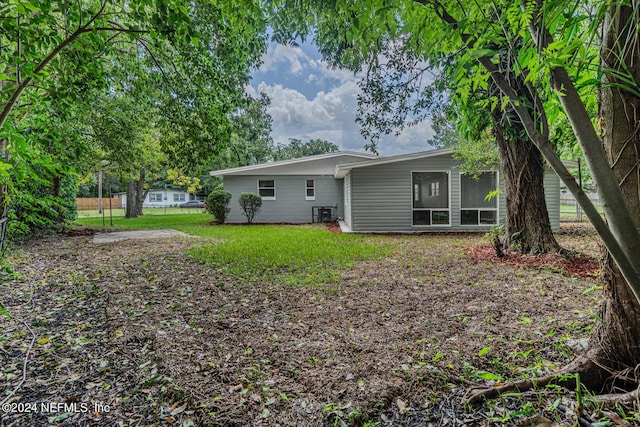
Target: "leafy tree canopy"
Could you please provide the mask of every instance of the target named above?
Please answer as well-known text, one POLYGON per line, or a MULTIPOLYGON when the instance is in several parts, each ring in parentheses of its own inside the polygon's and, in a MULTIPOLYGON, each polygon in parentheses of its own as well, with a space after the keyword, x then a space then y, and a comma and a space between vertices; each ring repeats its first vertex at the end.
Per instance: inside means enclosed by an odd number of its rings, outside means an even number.
POLYGON ((335 143, 320 139, 312 139, 306 142, 302 142, 300 139, 291 138, 288 144, 280 144, 274 148, 273 160, 282 160, 298 158, 338 151, 339 147, 335 143))
POLYGON ((97 162, 131 160, 159 156, 174 164, 203 163, 225 145, 233 127, 231 115, 244 97, 244 85, 248 82, 250 68, 258 63, 265 48, 265 27, 262 13, 252 0, 199 1, 165 0, 135 0, 124 2, 112 0, 91 0, 80 2, 53 0, 7 0, 0 7, 0 216, 6 217, 8 204, 25 174, 17 171, 18 166, 45 162, 38 173, 48 170, 76 169, 84 176, 97 162), (142 152, 139 143, 148 148, 142 152))

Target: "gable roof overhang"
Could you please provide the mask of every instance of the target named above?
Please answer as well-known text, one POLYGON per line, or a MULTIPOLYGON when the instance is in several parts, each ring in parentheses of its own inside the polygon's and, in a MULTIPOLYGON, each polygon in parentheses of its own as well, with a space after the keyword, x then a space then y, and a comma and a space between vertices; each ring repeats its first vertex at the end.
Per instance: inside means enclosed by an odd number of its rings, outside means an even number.
MULTIPOLYGON (((211 176, 221 177, 231 175, 250 175, 267 174, 275 172, 279 174, 297 174, 293 171, 297 168, 303 167, 307 164, 316 163, 328 160, 334 160, 340 163, 340 157, 350 158, 349 163, 353 163, 351 158, 355 157, 367 161, 378 157, 374 154, 351 151, 337 151, 323 154, 294 159, 285 160, 221 170, 209 172, 211 176)), ((326 175, 331 175, 335 166, 332 164, 330 168, 326 170, 326 175)))
MULTIPOLYGON (((364 167, 375 166, 399 162, 444 156, 449 156, 453 155, 454 151, 452 148, 442 148, 415 153, 386 157, 380 157, 375 159, 337 165, 333 176, 337 179, 344 178, 351 170, 364 167)), ((570 160, 561 160, 567 169, 578 169, 578 162, 570 160)))
POLYGON ((393 163, 407 161, 441 156, 448 155, 452 155, 454 149, 448 148, 443 148, 415 153, 398 155, 397 156, 383 157, 365 161, 345 164, 337 165, 333 176, 338 179, 343 178, 353 169, 372 166, 376 166, 393 163))

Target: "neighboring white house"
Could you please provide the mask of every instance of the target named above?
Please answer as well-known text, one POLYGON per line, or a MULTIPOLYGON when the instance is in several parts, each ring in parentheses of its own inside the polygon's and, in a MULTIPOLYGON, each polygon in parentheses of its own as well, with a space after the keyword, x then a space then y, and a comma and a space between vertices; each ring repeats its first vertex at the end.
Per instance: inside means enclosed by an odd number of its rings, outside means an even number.
MULTIPOLYGON (((155 189, 149 191, 143 202, 143 208, 154 208, 173 207, 193 199, 193 196, 186 192, 181 190, 163 189, 155 189)), ((116 193, 114 196, 122 199, 122 207, 126 209, 127 199, 126 193, 116 193)))

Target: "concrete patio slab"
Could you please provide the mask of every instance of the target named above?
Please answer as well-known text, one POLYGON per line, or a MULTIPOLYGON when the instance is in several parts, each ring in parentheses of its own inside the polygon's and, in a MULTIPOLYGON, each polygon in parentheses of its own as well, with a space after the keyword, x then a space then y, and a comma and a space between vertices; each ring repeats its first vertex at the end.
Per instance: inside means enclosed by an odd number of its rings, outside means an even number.
POLYGON ((158 230, 141 230, 127 231, 103 233, 94 234, 93 243, 107 243, 130 239, 141 239, 160 238, 177 237, 175 236, 184 237, 190 237, 186 233, 171 229, 162 229, 158 230))

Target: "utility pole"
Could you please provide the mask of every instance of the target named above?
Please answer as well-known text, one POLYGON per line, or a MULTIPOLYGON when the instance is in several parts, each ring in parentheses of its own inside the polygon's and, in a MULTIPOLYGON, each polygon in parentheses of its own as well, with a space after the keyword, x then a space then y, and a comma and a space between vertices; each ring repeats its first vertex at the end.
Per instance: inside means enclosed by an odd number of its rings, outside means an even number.
POLYGON ((98 213, 101 214, 103 209, 102 190, 102 183, 103 173, 101 169, 99 172, 98 170, 98 213))

